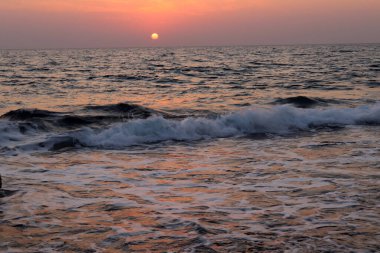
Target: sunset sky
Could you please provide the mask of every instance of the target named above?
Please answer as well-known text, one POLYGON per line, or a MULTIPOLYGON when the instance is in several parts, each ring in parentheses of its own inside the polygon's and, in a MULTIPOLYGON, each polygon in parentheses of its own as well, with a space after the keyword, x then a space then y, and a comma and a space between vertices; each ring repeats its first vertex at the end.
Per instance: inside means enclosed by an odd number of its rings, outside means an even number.
POLYGON ((282 44, 317 43, 380 43, 380 0, 0 0, 0 48, 78 48, 148 46, 181 46, 282 44), (160 36, 158 40, 151 40, 151 34, 157 32, 160 36))

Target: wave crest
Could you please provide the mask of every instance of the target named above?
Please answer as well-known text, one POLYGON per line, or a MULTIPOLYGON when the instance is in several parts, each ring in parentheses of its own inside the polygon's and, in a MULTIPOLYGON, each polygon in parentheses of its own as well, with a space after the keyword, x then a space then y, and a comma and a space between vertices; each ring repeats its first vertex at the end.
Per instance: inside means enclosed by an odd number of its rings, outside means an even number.
POLYGON ((213 119, 207 118, 194 118, 192 117, 181 120, 166 119, 162 117, 158 116, 121 123, 115 124, 106 129, 98 130, 87 128, 75 133, 73 137, 77 139, 82 145, 92 147, 118 148, 127 146, 151 143, 165 141, 187 141, 216 138, 221 138, 244 135, 264 133, 283 134, 320 127, 333 126, 362 125, 372 124, 376 125, 380 124, 380 104, 376 104, 371 106, 365 106, 354 108, 314 109, 301 109, 286 105, 284 106, 276 106, 270 109, 252 109, 244 110, 223 115, 213 119))

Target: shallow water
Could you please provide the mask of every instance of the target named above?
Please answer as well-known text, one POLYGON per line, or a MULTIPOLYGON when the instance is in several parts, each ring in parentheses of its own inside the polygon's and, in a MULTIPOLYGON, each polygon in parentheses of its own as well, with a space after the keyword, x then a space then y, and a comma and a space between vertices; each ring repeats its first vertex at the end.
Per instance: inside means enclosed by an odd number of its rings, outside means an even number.
POLYGON ((379 75, 380 53, 378 44, 343 46, 139 49, 111 50, 9 51, 1 51, 0 66, 0 112, 5 115, 0 119, 0 167, 4 189, 8 190, 0 200, 1 230, 0 250, 7 252, 269 252, 376 252, 380 250, 379 221, 380 134, 379 75), (41 111, 25 110, 14 111, 21 108, 37 108, 41 111))

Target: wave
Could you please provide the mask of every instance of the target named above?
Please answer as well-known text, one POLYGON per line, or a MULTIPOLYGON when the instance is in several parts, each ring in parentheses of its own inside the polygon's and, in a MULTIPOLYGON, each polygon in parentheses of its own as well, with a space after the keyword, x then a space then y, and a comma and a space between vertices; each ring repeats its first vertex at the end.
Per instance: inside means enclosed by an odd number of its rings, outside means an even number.
POLYGON ((86 109, 88 110, 105 112, 114 114, 118 114, 127 115, 131 118, 145 118, 149 117, 153 115, 161 115, 169 117, 172 116, 167 113, 138 105, 129 103, 120 103, 116 104, 106 105, 101 105, 87 106, 86 109))
POLYGON ((0 147, 5 147, 11 143, 14 142, 19 142, 24 140, 29 136, 35 135, 38 131, 39 127, 34 124, 30 123, 24 123, 4 121, 0 121, 0 147))
POLYGON ((59 128, 73 129, 85 126, 94 126, 105 125, 117 122, 133 119, 144 119, 156 115, 160 115, 164 117, 176 117, 170 114, 133 104, 125 103, 119 103, 119 104, 88 106, 77 112, 58 112, 36 109, 21 109, 10 111, 1 116, 0 119, 4 119, 17 122, 29 122, 40 126, 40 128, 53 130, 59 128))
POLYGON ((44 110, 34 109, 17 109, 19 110, 10 111, 1 116, 1 118, 7 118, 7 119, 16 121, 17 120, 29 120, 37 118, 44 118, 53 117, 60 113, 44 110))
POLYGON ((166 119, 160 116, 156 116, 145 119, 141 119, 113 125, 108 128, 99 130, 88 128, 82 130, 71 135, 77 142, 84 146, 90 147, 107 148, 120 148, 135 145, 153 143, 165 141, 192 141, 205 139, 222 138, 264 133, 271 134, 285 134, 308 130, 323 127, 357 125, 380 125, 380 104, 376 104, 371 106, 363 106, 355 108, 309 109, 302 109, 293 107, 288 105, 278 106, 268 109, 248 109, 219 116, 213 119, 207 118, 194 118, 192 117, 181 120, 166 119))
MULTIPOLYGON (((280 135, 296 133, 300 131, 316 130, 322 128, 340 128, 351 125, 380 125, 380 103, 352 108, 341 108, 307 109, 299 108, 289 105, 280 105, 269 108, 251 108, 226 114, 207 117, 165 118, 165 115, 155 114, 147 118, 131 119, 127 121, 105 124, 88 125, 83 122, 83 118, 78 119, 71 115, 60 116, 60 125, 64 119, 68 125, 79 124, 81 127, 69 129, 43 128, 35 122, 11 121, 16 119, 8 114, 9 118, 0 120, 0 148, 19 148, 32 151, 40 149, 59 150, 66 148, 82 147, 116 149, 138 145, 169 141, 194 141, 208 139, 235 137, 251 135, 263 136, 276 134, 280 135)), ((119 108, 112 105, 101 107, 92 107, 86 109, 105 111, 109 110, 113 112, 128 108, 123 106, 119 108)), ((29 117, 31 112, 26 113, 28 119, 33 119, 38 116, 43 118, 47 115, 57 117, 56 113, 50 113, 38 111, 34 111, 33 117, 29 117)), ((25 112, 21 110, 20 114, 10 114, 18 118, 21 114, 25 120, 25 112)), ((104 120, 101 115, 99 121, 104 120)), ((137 107, 130 107, 136 109, 137 107)))
POLYGON ((319 98, 312 98, 304 96, 297 96, 295 97, 281 98, 277 99, 272 103, 277 104, 291 104, 297 107, 302 108, 310 108, 318 106, 325 106, 329 103, 337 103, 336 101, 319 98))

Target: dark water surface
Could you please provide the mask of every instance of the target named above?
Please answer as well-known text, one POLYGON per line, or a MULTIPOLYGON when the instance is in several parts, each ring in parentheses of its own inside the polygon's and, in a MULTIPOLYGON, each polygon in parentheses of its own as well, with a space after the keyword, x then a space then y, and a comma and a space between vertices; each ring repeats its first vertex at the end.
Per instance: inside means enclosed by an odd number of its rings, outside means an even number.
POLYGON ((0 170, 4 186, 0 193, 0 251, 10 252, 380 252, 379 178, 380 171, 380 45, 332 45, 328 46, 310 46, 175 48, 78 50, 0 51, 0 170))

